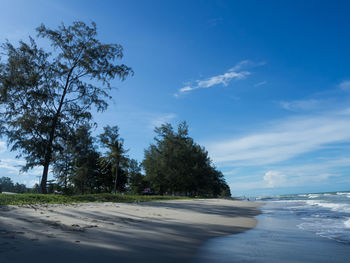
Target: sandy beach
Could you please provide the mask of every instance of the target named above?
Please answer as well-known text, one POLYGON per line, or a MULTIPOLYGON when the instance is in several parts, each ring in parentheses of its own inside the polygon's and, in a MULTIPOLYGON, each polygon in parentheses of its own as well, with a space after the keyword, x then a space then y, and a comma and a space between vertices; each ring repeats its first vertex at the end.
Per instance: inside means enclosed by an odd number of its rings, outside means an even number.
POLYGON ((92 203, 68 205, 46 205, 12 206, 0 208, 0 257, 2 263, 33 262, 105 262, 109 260, 117 260, 117 262, 190 262, 200 245, 210 238, 243 232, 256 226, 256 221, 253 217, 259 213, 258 203, 215 199, 208 200, 183 200, 128 204, 122 203, 92 203))

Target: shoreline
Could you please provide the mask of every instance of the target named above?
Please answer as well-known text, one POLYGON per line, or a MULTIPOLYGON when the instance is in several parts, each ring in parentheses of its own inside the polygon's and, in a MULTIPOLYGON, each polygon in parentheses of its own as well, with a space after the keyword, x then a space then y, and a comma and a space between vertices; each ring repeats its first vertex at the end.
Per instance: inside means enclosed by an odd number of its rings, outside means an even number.
POLYGON ((24 261, 40 263, 45 262, 59 262, 66 261, 93 262, 114 259, 120 262, 190 262, 201 245, 211 238, 241 233, 256 226, 257 221, 254 217, 260 213, 259 207, 262 203, 215 199, 199 199, 197 200, 179 200, 141 203, 89 203, 69 205, 45 205, 9 206, 0 209, 0 219, 1 223, 0 232, 0 257, 6 261, 15 263, 24 261))
POLYGON ((257 216, 258 223, 255 228, 243 233, 215 238, 209 240, 199 249, 195 259, 190 263, 211 263, 215 262, 222 263, 240 262, 259 263, 278 263, 282 262, 289 263, 301 262, 334 263, 339 263, 348 262, 350 257, 349 243, 344 243, 318 235, 311 231, 307 231, 299 227, 303 221, 302 217, 306 214, 300 215, 296 214, 282 208, 288 206, 287 204, 271 202, 267 201, 261 209, 262 213, 257 216))

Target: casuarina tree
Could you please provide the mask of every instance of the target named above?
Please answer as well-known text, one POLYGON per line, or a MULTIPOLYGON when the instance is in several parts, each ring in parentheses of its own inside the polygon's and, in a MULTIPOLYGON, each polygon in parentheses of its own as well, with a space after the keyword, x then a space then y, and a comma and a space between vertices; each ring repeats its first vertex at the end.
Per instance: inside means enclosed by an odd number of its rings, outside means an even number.
POLYGON ((30 37, 28 42, 20 41, 18 45, 14 45, 8 41, 1 46, 3 61, 0 65, 0 130, 2 135, 6 134, 11 151, 16 151, 19 157, 24 157, 26 161, 23 171, 38 166, 42 166, 41 192, 46 193, 46 187, 49 168, 54 153, 63 149, 61 143, 70 132, 83 123, 92 121, 92 110, 102 111, 107 108, 110 96, 111 82, 116 77, 123 80, 133 72, 131 68, 123 64, 117 64, 116 60, 123 58, 123 49, 121 45, 101 43, 97 38, 97 31, 95 22, 88 25, 82 22, 74 22, 70 27, 63 24, 56 29, 49 29, 44 24, 36 29, 38 38, 45 38, 51 47, 46 49, 40 48, 34 39, 30 37))

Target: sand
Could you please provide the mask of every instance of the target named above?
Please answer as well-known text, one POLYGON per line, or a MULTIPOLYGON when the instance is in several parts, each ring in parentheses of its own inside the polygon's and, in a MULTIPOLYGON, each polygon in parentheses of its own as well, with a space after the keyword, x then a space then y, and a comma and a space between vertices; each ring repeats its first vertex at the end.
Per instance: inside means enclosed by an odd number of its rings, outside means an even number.
POLYGON ((259 213, 258 203, 216 199, 208 199, 204 200, 183 200, 128 204, 122 203, 94 203, 67 205, 46 205, 12 206, 0 208, 0 263, 34 262, 38 263, 45 262, 107 262, 112 260, 116 262, 190 262, 201 244, 210 238, 242 232, 254 227, 257 222, 253 217, 259 213))

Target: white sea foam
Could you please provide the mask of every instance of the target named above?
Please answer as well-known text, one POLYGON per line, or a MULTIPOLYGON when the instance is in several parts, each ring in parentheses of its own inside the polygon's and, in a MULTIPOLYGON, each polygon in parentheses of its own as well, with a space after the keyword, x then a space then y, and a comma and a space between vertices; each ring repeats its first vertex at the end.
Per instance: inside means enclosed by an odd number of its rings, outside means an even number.
POLYGON ((345 221, 344 224, 346 228, 350 228, 350 219, 349 219, 345 221))
POLYGON ((317 235, 331 239, 333 239, 339 242, 348 243, 350 242, 350 231, 346 228, 350 227, 350 219, 344 222, 343 220, 332 218, 334 219, 316 218, 318 219, 310 218, 302 218, 304 222, 298 225, 299 228, 305 230, 315 232, 317 235))
POLYGON ((337 195, 346 196, 349 198, 350 198, 350 193, 348 192, 337 192, 337 195))
POLYGON ((310 200, 306 201, 307 204, 313 206, 317 206, 330 209, 330 210, 339 212, 343 212, 350 213, 350 204, 344 204, 323 202, 321 201, 310 200))
POLYGON ((274 208, 281 212, 286 211, 293 213, 303 221, 297 226, 301 229, 313 232, 317 235, 345 243, 350 244, 350 202, 348 198, 350 198, 350 192, 339 192, 335 193, 303 194, 299 194, 294 196, 285 196, 286 200, 281 199, 272 201, 275 205, 274 208))
POLYGON ((309 194, 308 197, 309 198, 311 199, 320 197, 320 195, 318 194, 309 194))

